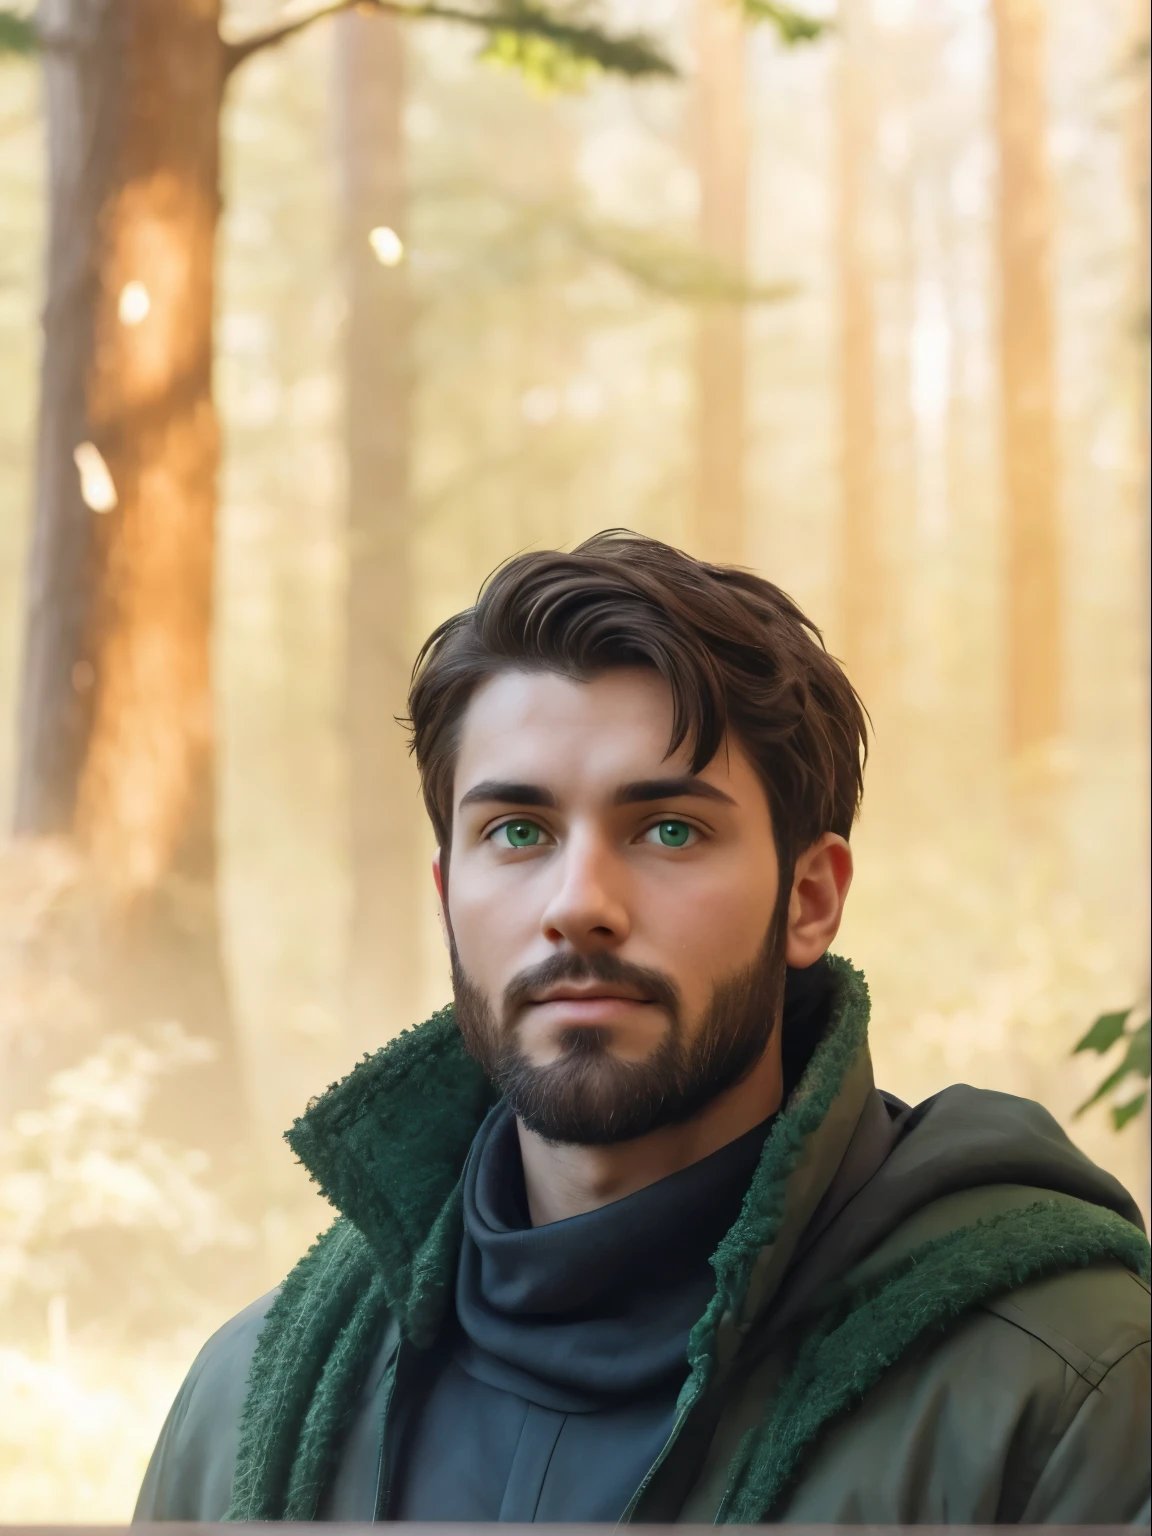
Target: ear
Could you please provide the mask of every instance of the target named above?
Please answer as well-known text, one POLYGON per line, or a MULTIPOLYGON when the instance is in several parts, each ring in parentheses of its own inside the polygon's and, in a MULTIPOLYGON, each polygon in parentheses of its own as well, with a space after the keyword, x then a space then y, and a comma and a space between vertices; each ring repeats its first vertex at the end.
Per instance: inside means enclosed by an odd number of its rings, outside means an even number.
POLYGON ((432 873, 439 900, 442 907, 444 902, 444 888, 443 883, 441 851, 438 847, 433 857, 432 864, 432 873))
POLYGON ((791 967, 804 968, 810 966, 825 953, 833 941, 839 928, 853 873, 852 853, 846 839, 834 833, 827 833, 797 858, 787 917, 786 961, 791 967))

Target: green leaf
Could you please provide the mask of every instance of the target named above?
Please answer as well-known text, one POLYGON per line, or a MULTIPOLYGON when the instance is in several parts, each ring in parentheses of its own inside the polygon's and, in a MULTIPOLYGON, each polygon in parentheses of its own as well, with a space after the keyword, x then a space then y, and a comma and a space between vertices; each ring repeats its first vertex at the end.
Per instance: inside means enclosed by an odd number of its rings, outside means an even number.
POLYGON ((1123 1104, 1112 1108, 1111 1116, 1114 1129, 1119 1131, 1143 1109, 1149 1094, 1145 1091, 1123 1104))
POLYGON ((789 46, 816 40, 823 36, 827 29, 826 22, 770 0, 737 0, 746 19, 754 24, 766 22, 775 26, 782 41, 789 46))
POLYGON ((1074 1111, 1077 1117, 1082 1114, 1109 1094, 1114 1089, 1129 1075, 1127 1066, 1123 1061, 1119 1066, 1106 1076, 1089 1097, 1074 1111))
POLYGON ((1146 1079, 1152 1078, 1152 1017, 1146 1017, 1129 1035, 1129 1045, 1125 1060, 1127 1070, 1146 1079))
POLYGON ((1109 1013, 1098 1017, 1089 1030, 1074 1047, 1073 1054, 1088 1050, 1101 1054, 1107 1052, 1124 1033, 1124 1025, 1132 1010, 1128 1009, 1119 1012, 1109 1013))
POLYGON ((0 55, 7 54, 30 55, 37 51, 38 39, 32 18, 6 11, 0 11, 0 55))
POLYGON ((1117 1067, 1105 1077, 1093 1093, 1074 1113, 1078 1116, 1117 1088, 1127 1077, 1134 1076, 1149 1079, 1152 1075, 1152 1018, 1146 1018, 1127 1036, 1128 1044, 1124 1056, 1117 1067))
MULTIPOLYGON (((489 31, 489 39, 480 56, 487 61, 517 70, 534 85, 542 90, 579 89, 594 72, 616 73, 631 78, 676 75, 674 66, 649 39, 639 34, 611 35, 594 25, 555 15, 530 0, 508 0, 496 10, 467 15, 466 20, 489 31)), ((447 15, 447 9, 432 4, 426 14, 447 15)))
POLYGON ((531 86, 544 93, 579 90, 585 85, 590 75, 600 72, 600 65, 547 38, 514 31, 502 30, 493 33, 479 55, 482 62, 517 71, 531 86))

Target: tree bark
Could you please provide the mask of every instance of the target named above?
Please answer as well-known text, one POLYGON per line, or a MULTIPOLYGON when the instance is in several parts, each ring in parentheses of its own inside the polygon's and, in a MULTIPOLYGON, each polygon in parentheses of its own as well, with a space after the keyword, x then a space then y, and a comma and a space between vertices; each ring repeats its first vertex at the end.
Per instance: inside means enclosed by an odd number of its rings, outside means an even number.
MULTIPOLYGON (((746 365, 744 307, 737 301, 704 303, 699 309, 696 340, 697 417, 696 422, 697 465, 690 539, 692 552, 708 560, 739 563, 746 557, 745 502, 746 365)), ((695 17, 697 69, 696 144, 700 197, 700 239, 706 252, 730 271, 744 272, 747 258, 748 141, 746 112, 744 24, 738 7, 723 0, 697 0, 695 17)))
POLYGON ((90 729, 91 677, 89 634, 93 516, 82 500, 73 449, 91 437, 85 385, 93 361, 94 319, 100 278, 96 256, 98 220, 114 176, 122 70, 118 22, 110 5, 85 5, 76 0, 43 0, 39 20, 48 37, 70 42, 45 51, 43 72, 47 139, 49 212, 34 523, 27 586, 14 825, 16 833, 70 832, 74 814, 77 783, 90 729))
POLYGON ((994 0, 999 167, 998 246, 1000 281, 1000 367, 1002 398, 1002 454, 1007 533, 1008 750, 1015 760, 1032 755, 1060 733, 1062 714, 1062 590, 1055 407, 1053 302, 1051 269, 1052 211, 1046 147, 1044 15, 1041 0, 994 0))
POLYGON ((100 1001, 103 1027, 144 1030, 171 1019, 215 1047, 214 1064, 185 1074, 156 1109, 169 1133, 199 1145, 235 1143, 244 1121, 235 1043, 223 979, 217 917, 210 653, 218 435, 211 390, 214 243, 219 211, 219 118, 224 77, 218 0, 48 0, 41 17, 51 42, 46 58, 51 210, 38 491, 27 623, 17 830, 28 835, 69 834, 84 856, 87 910, 98 937, 88 948, 89 979, 100 1001), (110 474, 116 505, 85 505, 72 454, 79 444, 94 444, 110 474))
POLYGON ((1152 46, 1152 8, 1147 0, 1135 0, 1130 48, 1134 78, 1127 125, 1129 177, 1136 219, 1135 264, 1133 272, 1133 328, 1137 336, 1138 482, 1146 533, 1144 569, 1145 589, 1145 619, 1148 615, 1147 582, 1149 572, 1147 530, 1149 508, 1150 466, 1148 347, 1151 315, 1149 275, 1152 262, 1152 228, 1149 221, 1152 210, 1152 117, 1152 86, 1149 51, 1152 46))
MULTIPOLYGON (((1152 92, 1149 51, 1152 40, 1152 8, 1147 0, 1134 0, 1130 51, 1134 79, 1127 124, 1129 178, 1136 217, 1135 264, 1133 275, 1133 311, 1138 373, 1136 383, 1137 437, 1136 491, 1139 500, 1143 547, 1140 569, 1144 646, 1144 728, 1147 735, 1149 720, 1149 659, 1152 561, 1152 518, 1150 466, 1149 367, 1150 292, 1149 273, 1152 262, 1152 191, 1150 171, 1150 111, 1152 92)), ((1143 1211, 1152 1210, 1152 1166, 1146 1158, 1143 1167, 1143 1211)), ((1152 1095, 1148 1095, 1141 1115, 1145 1147, 1152 1139, 1152 1095)))
POLYGON ((878 477, 876 329, 869 187, 874 157, 874 120, 867 55, 868 21, 866 0, 842 0, 839 23, 840 45, 837 111, 838 187, 837 236, 840 313, 840 383, 842 492, 840 617, 842 653, 847 669, 866 701, 873 697, 885 673, 883 646, 885 590, 879 519, 878 477))
POLYGON ((405 72, 402 24, 393 16, 351 11, 337 21, 337 86, 349 304, 346 351, 346 421, 348 476, 348 572, 346 686, 352 897, 347 973, 347 1009, 350 1037, 358 1049, 370 1050, 420 1017, 420 903, 416 895, 431 879, 419 865, 424 817, 416 775, 397 716, 404 715, 413 648, 412 521, 408 490, 412 400, 412 322, 407 265, 382 266, 368 236, 380 226, 406 238, 406 200, 403 119, 405 72))

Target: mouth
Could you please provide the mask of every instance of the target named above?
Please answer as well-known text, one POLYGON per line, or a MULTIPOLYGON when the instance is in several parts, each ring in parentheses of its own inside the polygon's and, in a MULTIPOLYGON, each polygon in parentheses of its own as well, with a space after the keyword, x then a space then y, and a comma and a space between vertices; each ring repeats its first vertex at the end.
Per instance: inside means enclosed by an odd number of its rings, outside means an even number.
POLYGON ((598 1027, 615 1023, 623 1023, 656 1007, 655 999, 633 988, 619 984, 592 983, 585 985, 562 983, 533 994, 529 1001, 529 1007, 536 1022, 566 1027, 579 1026, 598 1027))
POLYGON ((654 1000, 637 989, 619 984, 593 982, 588 984, 570 983, 560 983, 532 995, 529 1000, 533 1005, 542 1005, 557 1002, 589 1002, 611 1000, 642 1004, 649 1004, 654 1000))

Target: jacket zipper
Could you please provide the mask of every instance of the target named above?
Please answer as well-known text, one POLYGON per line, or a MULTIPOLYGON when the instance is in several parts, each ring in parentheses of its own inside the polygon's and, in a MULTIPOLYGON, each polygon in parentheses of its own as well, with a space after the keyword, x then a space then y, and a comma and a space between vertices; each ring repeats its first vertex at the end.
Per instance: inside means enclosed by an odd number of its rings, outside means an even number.
POLYGON ((618 1524, 631 1523, 633 1515, 656 1474, 665 1461, 697 1403, 701 1392, 697 1390, 693 1397, 683 1406, 678 1414, 668 1438, 620 1517, 618 1524))
POLYGON ((373 1521, 378 1522, 384 1520, 391 1495, 391 1471, 388 1441, 388 1433, 393 1417, 391 1410, 399 1368, 403 1341, 398 1339, 388 1370, 389 1374, 383 1402, 377 1469, 373 1521))
MULTIPOLYGON (((393 1420, 392 1405, 400 1372, 409 1347, 400 1339, 397 1344, 389 1369, 390 1373, 384 1397, 376 1482, 376 1494, 373 1519, 379 1523, 386 1519, 392 1491, 392 1459, 388 1442, 393 1420)), ((618 1520, 617 1525, 630 1524, 643 1497, 674 1446, 703 1393, 700 1386, 680 1409, 666 1441, 618 1520)), ((727 1502, 730 1489, 726 1493, 714 1522, 721 1523, 720 1516, 727 1502)))

